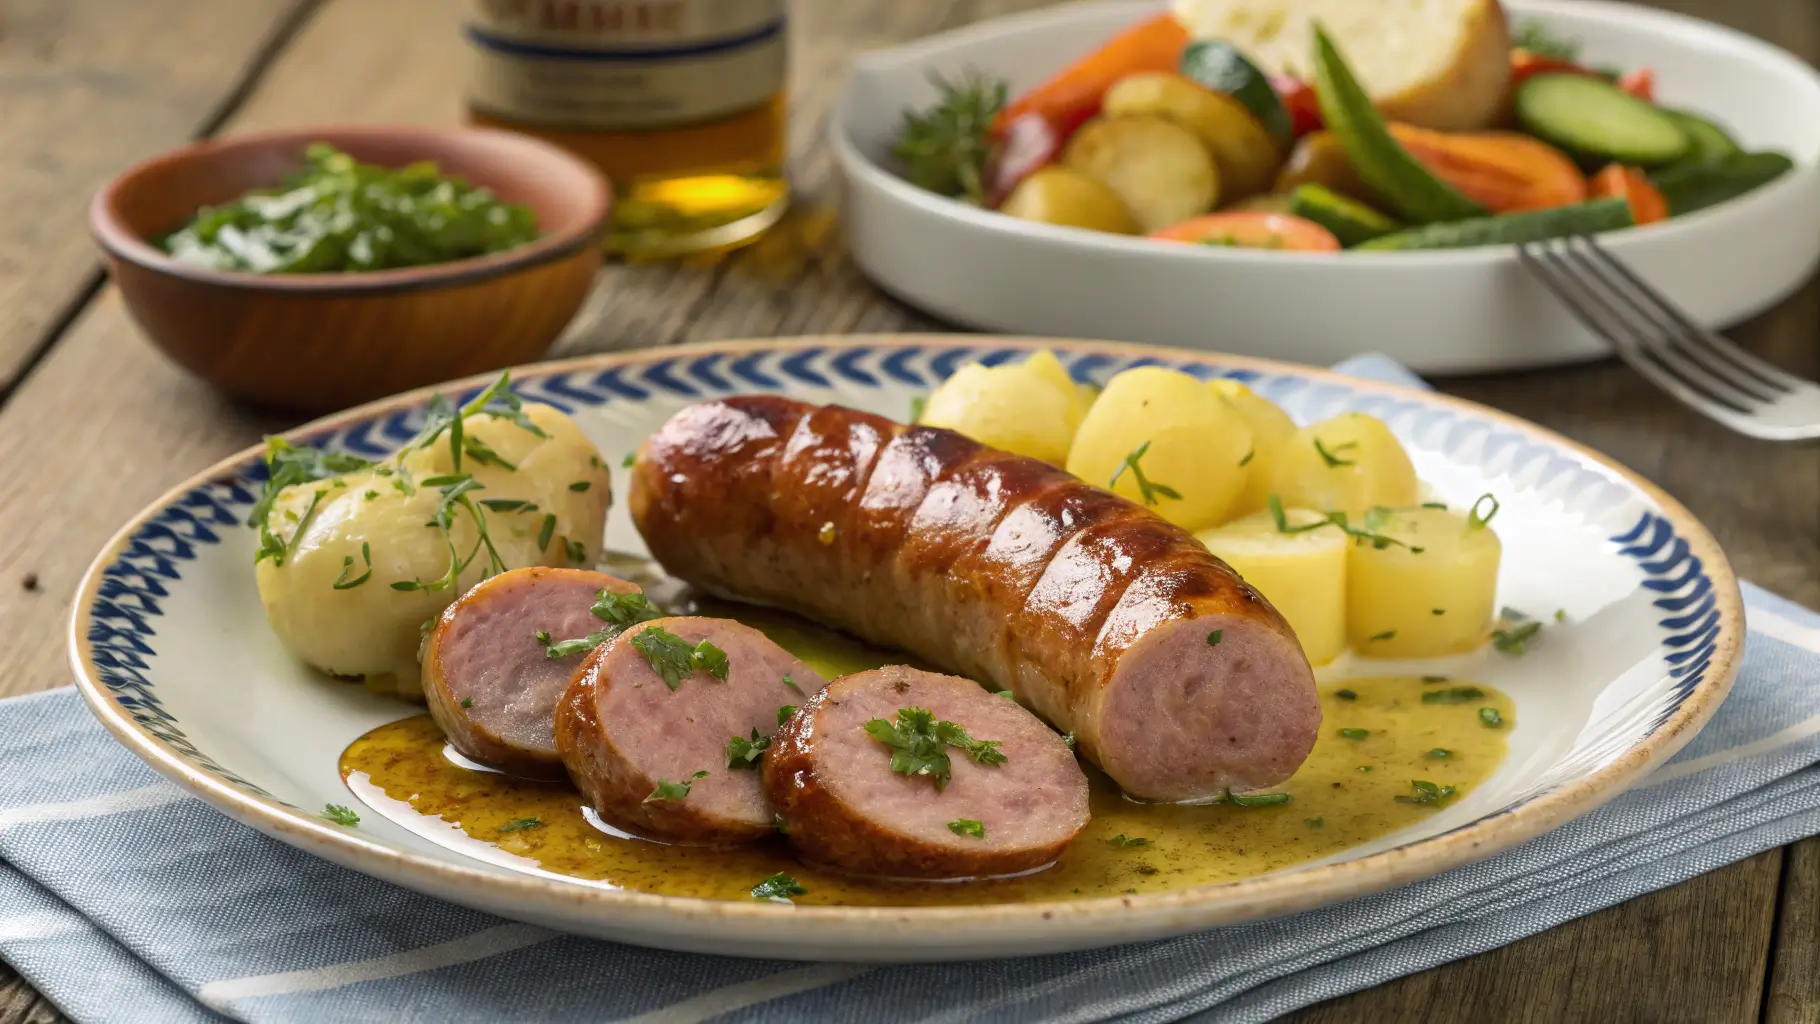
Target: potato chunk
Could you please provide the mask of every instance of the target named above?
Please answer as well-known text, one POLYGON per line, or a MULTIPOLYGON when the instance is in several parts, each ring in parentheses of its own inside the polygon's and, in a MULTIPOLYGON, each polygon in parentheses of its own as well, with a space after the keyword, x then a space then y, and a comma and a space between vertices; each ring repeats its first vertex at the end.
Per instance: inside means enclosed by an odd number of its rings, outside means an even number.
POLYGON ((1297 429, 1295 423, 1279 406, 1257 394, 1244 384, 1228 378, 1218 378, 1209 382, 1211 387, 1238 410, 1252 431, 1253 448, 1247 470, 1246 484, 1240 496, 1228 513, 1228 517, 1237 517, 1263 510, 1272 491, 1276 466, 1280 462, 1283 447, 1297 429))
POLYGON ((1357 538, 1349 549, 1347 613, 1349 638, 1356 651, 1370 657, 1423 658, 1472 651, 1484 641, 1494 613, 1501 549, 1499 537, 1483 520, 1444 508, 1424 507, 1368 515, 1363 527, 1393 542, 1382 546, 1357 538))
POLYGON ((1349 537, 1336 527, 1329 525, 1327 516, 1307 509, 1286 509, 1282 530, 1269 512, 1248 516, 1196 535, 1212 553, 1222 559, 1269 600, 1293 628, 1311 665, 1328 664, 1346 648, 1346 616, 1349 537))
POLYGON ((951 429, 991 447, 1062 466, 1086 408, 1077 388, 1053 354, 1044 349, 1022 363, 988 367, 974 362, 961 367, 930 395, 918 423, 951 429))
POLYGON ((1372 507, 1399 508, 1413 506, 1419 501, 1417 478, 1411 461, 1399 441, 1382 421, 1361 413, 1346 413, 1301 429, 1283 444, 1272 477, 1272 488, 1284 506, 1343 512, 1356 518, 1372 507))
POLYGON ((1135 234, 1139 227, 1118 194, 1104 184, 1079 172, 1065 167, 1051 166, 1039 169, 1021 181, 999 207, 999 212, 1024 220, 1121 234, 1135 234))
MULTIPOLYGON (((284 489, 274 502, 268 527, 287 547, 282 562, 268 557, 255 563, 256 584, 271 627, 285 647, 304 662, 338 676, 367 676, 372 687, 420 699, 417 658, 421 625, 483 578, 490 564, 473 515, 465 506, 452 509, 448 531, 429 525, 443 500, 442 486, 425 483, 456 474, 446 434, 437 443, 400 452, 370 468, 284 489), (463 568, 452 581, 443 582, 457 556, 463 568)), ((611 480, 596 447, 564 413, 547 405, 525 404, 523 413, 547 436, 541 438, 506 419, 485 413, 466 417, 464 431, 498 456, 484 465, 465 457, 459 470, 480 485, 467 493, 505 567, 591 565, 600 554, 611 480)))
POLYGON ((1220 196, 1218 171, 1210 153, 1192 132, 1160 116, 1094 118, 1077 130, 1062 154, 1062 164, 1102 183, 1116 193, 1136 219, 1141 232, 1148 233, 1212 209, 1220 196))
POLYGON ((1178 371, 1157 367, 1138 367, 1115 375, 1088 411, 1077 432, 1066 463, 1066 469, 1087 482, 1141 502, 1178 525, 1193 531, 1221 523, 1245 485, 1245 458, 1251 450, 1252 434, 1239 412, 1198 379, 1178 371))
POLYGON ((1236 98, 1206 88, 1182 76, 1161 72, 1141 72, 1121 78, 1106 92, 1102 107, 1105 116, 1119 118, 1146 115, 1162 116, 1192 132, 1211 152, 1219 173, 1221 202, 1229 202, 1266 191, 1275 177, 1282 158, 1275 141, 1254 115, 1236 98))

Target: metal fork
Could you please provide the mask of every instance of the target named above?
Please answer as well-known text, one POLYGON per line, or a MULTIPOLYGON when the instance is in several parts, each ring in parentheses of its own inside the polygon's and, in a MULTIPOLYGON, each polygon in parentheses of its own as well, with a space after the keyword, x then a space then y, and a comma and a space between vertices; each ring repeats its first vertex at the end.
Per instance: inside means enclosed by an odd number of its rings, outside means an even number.
POLYGON ((1518 260, 1569 308, 1579 321, 1610 345, 1627 364, 1687 406, 1743 434, 1759 439, 1789 441, 1820 438, 1820 386, 1771 366, 1698 323, 1590 237, 1576 236, 1548 242, 1518 244, 1518 260))

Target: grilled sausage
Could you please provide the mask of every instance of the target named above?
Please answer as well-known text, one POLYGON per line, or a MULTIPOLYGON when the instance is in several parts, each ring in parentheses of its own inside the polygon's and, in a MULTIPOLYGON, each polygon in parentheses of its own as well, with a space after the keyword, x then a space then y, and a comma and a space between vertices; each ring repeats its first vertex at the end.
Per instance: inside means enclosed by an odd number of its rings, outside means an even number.
POLYGON ((552 724, 555 707, 583 656, 550 659, 534 635, 541 629, 560 640, 584 636, 604 625, 589 612, 598 592, 638 593, 639 587, 617 578, 588 570, 533 567, 508 571, 482 581, 443 611, 427 640, 422 661, 424 689, 430 713, 456 750, 472 759, 516 775, 535 778, 563 778, 564 770, 555 743, 552 724))
POLYGON ((1089 821, 1087 780, 1065 742, 1026 709, 963 678, 893 666, 841 677, 802 707, 779 731, 765 757, 763 784, 790 843, 805 859, 852 873, 887 877, 953 879, 1012 874, 1049 865, 1089 821), (978 763, 959 747, 946 748, 952 778, 938 788, 937 775, 906 775, 892 769, 894 748, 867 733, 868 721, 895 723, 906 708, 927 710, 935 721, 959 724, 973 741, 995 740, 1003 763, 978 763))
POLYGON ((899 425, 879 416, 769 396, 747 396, 688 406, 645 442, 635 465, 629 503, 633 519, 653 554, 669 572, 712 594, 790 609, 876 643, 906 649, 932 664, 1007 690, 1057 728, 1075 732, 1080 751, 1134 796, 1152 800, 1191 801, 1279 783, 1303 763, 1321 721, 1312 673, 1289 626, 1265 600, 1190 535, 1142 507, 1040 462, 987 449, 952 431, 899 425))
POLYGON ((563 695, 555 717, 556 742, 569 775, 591 805, 611 824, 641 835, 683 845, 731 845, 775 834, 774 813, 761 791, 757 758, 730 768, 730 740, 770 737, 778 728, 780 706, 799 704, 826 685, 818 673, 754 629, 732 620, 673 616, 638 625, 591 652, 563 695), (634 640, 651 629, 663 629, 691 647, 707 639, 727 655, 727 670, 724 682, 704 670, 687 671, 673 689, 634 640))

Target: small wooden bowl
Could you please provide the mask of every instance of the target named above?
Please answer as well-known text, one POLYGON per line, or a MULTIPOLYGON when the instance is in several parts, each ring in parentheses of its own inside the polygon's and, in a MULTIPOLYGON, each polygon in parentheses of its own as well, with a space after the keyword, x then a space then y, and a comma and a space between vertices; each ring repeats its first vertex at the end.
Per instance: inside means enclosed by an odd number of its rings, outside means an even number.
POLYGON ((133 166, 101 190, 90 205, 90 225, 129 309, 157 346, 178 363, 233 397, 263 406, 305 413, 324 413, 423 385, 531 361, 542 355, 584 301, 602 257, 600 243, 610 203, 610 187, 592 167, 552 145, 510 132, 464 129, 334 127, 283 131, 203 142, 133 166), (421 267, 353 274, 253 274, 210 269, 176 261, 151 242, 183 224, 205 205, 226 203, 253 189, 275 185, 301 164, 304 148, 323 141, 362 161, 396 168, 420 159, 535 211, 541 236, 528 245, 489 256, 421 267))

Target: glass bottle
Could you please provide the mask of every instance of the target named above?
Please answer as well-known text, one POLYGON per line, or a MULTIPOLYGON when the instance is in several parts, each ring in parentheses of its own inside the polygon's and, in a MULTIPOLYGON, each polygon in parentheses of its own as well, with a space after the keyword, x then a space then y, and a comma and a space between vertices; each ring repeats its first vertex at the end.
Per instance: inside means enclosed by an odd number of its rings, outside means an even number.
POLYGON ((781 217, 789 197, 784 175, 786 42, 784 0, 472 0, 466 30, 475 57, 468 95, 469 120, 480 125, 507 128, 544 138, 596 164, 614 184, 614 215, 606 245, 611 250, 631 257, 662 257, 733 245, 754 238, 781 217))

